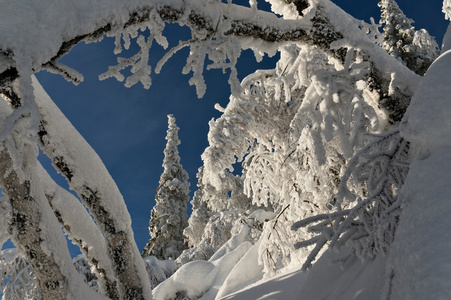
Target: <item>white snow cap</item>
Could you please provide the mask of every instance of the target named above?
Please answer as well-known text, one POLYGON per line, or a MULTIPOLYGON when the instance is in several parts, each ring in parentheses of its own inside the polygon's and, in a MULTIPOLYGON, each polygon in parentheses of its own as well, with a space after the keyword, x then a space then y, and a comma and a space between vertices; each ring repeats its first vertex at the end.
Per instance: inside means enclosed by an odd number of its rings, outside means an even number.
POLYGON ((445 17, 448 21, 449 20, 451 19, 451 0, 445 0, 443 1, 443 5, 442 10, 444 14, 445 12, 445 17))

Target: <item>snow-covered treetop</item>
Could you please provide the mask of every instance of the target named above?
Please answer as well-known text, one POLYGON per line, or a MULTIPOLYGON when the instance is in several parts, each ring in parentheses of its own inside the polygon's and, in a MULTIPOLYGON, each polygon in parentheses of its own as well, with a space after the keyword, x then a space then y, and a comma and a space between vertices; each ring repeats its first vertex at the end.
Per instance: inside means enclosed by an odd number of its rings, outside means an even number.
POLYGON ((434 38, 430 36, 426 29, 416 30, 412 24, 414 21, 406 17, 398 5, 395 0, 382 0, 378 2, 382 12, 380 21, 383 25, 384 36, 383 47, 390 55, 403 62, 410 69, 418 74, 423 75, 429 67, 432 62, 438 57, 439 52, 439 48, 434 38))
POLYGON ((183 229, 188 226, 187 203, 189 200, 189 188, 188 175, 181 165, 178 149, 178 145, 181 143, 178 137, 178 132, 179 128, 176 124, 173 115, 168 115, 168 128, 166 138, 167 142, 164 152, 163 166, 164 170, 161 175, 155 198, 156 203, 151 212, 151 218, 149 224, 149 233, 151 237, 142 253, 165 259, 176 259, 185 248, 183 229))
POLYGON ((168 115, 168 127, 166 139, 167 141, 166 147, 164 151, 164 159, 163 161, 164 173, 171 172, 174 167, 178 167, 180 163, 180 158, 178 150, 178 146, 181 143, 178 137, 178 133, 179 129, 175 122, 176 121, 173 115, 168 115))
POLYGON ((443 7, 442 9, 445 14, 445 18, 448 20, 450 20, 451 18, 451 1, 449 0, 444 0, 443 3, 443 7))

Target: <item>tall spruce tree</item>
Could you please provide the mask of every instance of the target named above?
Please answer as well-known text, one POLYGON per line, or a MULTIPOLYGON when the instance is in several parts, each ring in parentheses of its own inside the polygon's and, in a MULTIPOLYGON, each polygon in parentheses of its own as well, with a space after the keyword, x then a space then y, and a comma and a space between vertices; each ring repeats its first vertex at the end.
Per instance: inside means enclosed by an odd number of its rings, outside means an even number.
POLYGON ((149 233, 151 237, 144 249, 143 254, 152 255, 161 259, 176 259, 186 247, 184 240, 183 230, 188 226, 187 203, 189 200, 189 188, 188 175, 181 165, 179 153, 177 148, 180 143, 178 136, 178 128, 175 122, 173 115, 168 115, 168 129, 166 138, 167 142, 164 152, 164 157, 163 164, 164 170, 160 178, 155 199, 156 203, 151 212, 151 218, 149 224, 149 233))
POLYGON ((439 54, 438 46, 435 40, 425 29, 415 30, 412 19, 406 17, 402 10, 399 7, 395 0, 380 0, 378 5, 381 9, 381 18, 380 23, 383 24, 383 34, 384 38, 383 47, 390 55, 401 61, 410 69, 419 75, 423 75, 439 54))

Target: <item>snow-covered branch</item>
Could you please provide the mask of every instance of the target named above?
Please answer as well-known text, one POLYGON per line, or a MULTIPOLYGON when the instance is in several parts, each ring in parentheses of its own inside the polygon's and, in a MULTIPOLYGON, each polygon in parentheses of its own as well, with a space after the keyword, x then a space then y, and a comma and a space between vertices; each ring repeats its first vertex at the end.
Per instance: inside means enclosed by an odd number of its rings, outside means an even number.
MULTIPOLYGON (((90 9, 83 26, 74 23, 77 19, 56 17, 54 26, 60 28, 57 32, 45 32, 38 26, 28 27, 21 33, 29 39, 33 37, 51 41, 45 44, 41 43, 33 51, 27 50, 27 55, 32 56, 34 73, 45 68, 61 74, 68 79, 77 82, 83 78, 69 68, 63 66, 56 61, 69 52, 73 46, 83 41, 88 42, 99 40, 105 35, 116 36, 122 32, 148 27, 159 43, 165 39, 160 35, 166 23, 177 23, 182 26, 186 25, 191 29, 193 36, 205 41, 225 37, 239 38, 242 48, 250 47, 263 52, 273 51, 274 43, 294 42, 316 46, 344 63, 346 53, 345 47, 355 47, 357 40, 361 51, 365 52, 372 67, 371 74, 372 88, 379 93, 382 106, 392 114, 392 121, 398 121, 408 103, 418 79, 415 75, 400 63, 386 55, 385 51, 368 39, 358 27, 359 23, 328 0, 314 0, 309 7, 304 1, 286 1, 302 10, 302 15, 295 20, 278 18, 275 14, 233 4, 225 4, 218 1, 212 1, 205 5, 204 1, 196 0, 187 1, 175 0, 170 2, 159 0, 149 1, 144 4, 132 2, 125 4, 121 2, 109 3, 106 10, 104 0, 98 0, 90 9), (394 107, 401 108, 402 112, 396 112, 394 107)), ((17 35, 14 39, 5 32, 6 37, 0 48, 2 54, 0 69, 0 91, 13 99, 12 83, 18 76, 14 60, 17 55, 25 51, 22 44, 17 44, 17 35)), ((147 46, 142 48, 143 53, 131 61, 126 60, 132 68, 133 75, 126 80, 128 85, 141 81, 145 87, 150 86, 150 68, 147 64, 148 51, 153 37, 147 40, 147 46)), ((72 7, 75 12, 84 8, 84 0, 72 7)), ((233 71, 236 58, 227 53, 233 71)), ((114 73, 105 76, 120 76, 121 66, 114 73)), ((8 6, 2 9, 0 17, 8 13, 8 6)), ((51 13, 44 6, 41 13, 51 13)), ((203 95, 202 88, 198 91, 199 97, 203 95)), ((198 51, 205 51, 202 46, 198 51)), ((14 26, 14 22, 6 27, 14 26)), ((120 44, 116 44, 116 48, 120 48, 120 44)))
POLYGON ((146 299, 150 293, 150 285, 147 278, 145 267, 133 238, 130 216, 120 193, 116 185, 98 156, 56 106, 42 88, 37 81, 34 80, 35 92, 40 114, 42 120, 39 133, 40 139, 40 146, 45 154, 53 161, 54 166, 67 180, 72 189, 78 194, 83 203, 89 210, 104 235, 108 252, 111 256, 117 286, 105 286, 111 299, 120 299, 129 297, 139 299, 146 299), (117 289, 117 294, 113 292, 117 289))
POLYGON ((338 249, 344 245, 350 245, 358 257, 364 260, 374 259, 378 252, 386 256, 393 241, 401 209, 401 200, 397 197, 409 169, 409 143, 400 137, 398 129, 374 137, 374 140, 357 153, 349 163, 346 171, 342 177, 339 192, 336 197, 337 211, 326 214, 318 215, 298 221, 292 227, 293 231, 303 227, 309 227, 309 231, 318 234, 313 237, 297 243, 295 248, 300 248, 315 245, 314 249, 303 265, 303 269, 310 268, 320 250, 325 246, 326 242, 330 241, 329 247, 338 249), (362 188, 364 197, 356 196, 362 194, 362 188))

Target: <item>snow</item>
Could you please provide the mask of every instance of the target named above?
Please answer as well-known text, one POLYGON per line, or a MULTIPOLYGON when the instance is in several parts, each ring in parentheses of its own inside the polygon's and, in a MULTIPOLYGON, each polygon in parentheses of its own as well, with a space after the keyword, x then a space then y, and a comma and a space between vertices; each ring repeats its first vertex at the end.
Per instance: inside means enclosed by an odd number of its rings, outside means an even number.
POLYGON ((213 262, 209 261, 193 261, 184 265, 173 274, 170 278, 159 285, 153 291, 153 296, 155 300, 161 300, 172 299, 179 292, 185 292, 189 298, 194 299, 213 300, 227 276, 235 265, 251 247, 251 242, 244 242, 235 249, 213 262))
POLYGON ((227 277, 222 286, 219 290, 216 299, 220 299, 224 296, 230 294, 235 291, 239 290, 262 279, 264 275, 263 271, 263 267, 258 264, 258 251, 260 246, 260 242, 256 242, 243 257, 234 267, 227 277))
MULTIPOLYGON (((378 300, 384 283, 385 275, 385 259, 379 258, 365 264, 355 258, 355 257, 344 263, 339 262, 331 263, 333 261, 346 257, 346 251, 339 253, 335 253, 327 251, 309 271, 303 272, 299 270, 288 270, 280 275, 257 283, 249 286, 235 293, 230 294, 219 299, 228 300, 242 300, 255 299, 276 300, 315 299, 334 300, 338 299, 357 300, 378 300)), ((396 299, 406 299, 401 297, 396 299)))
MULTIPOLYGON (((449 203, 451 192, 451 187, 449 183, 449 175, 451 171, 451 122, 450 118, 451 108, 451 102, 449 97, 451 90, 451 79, 449 75, 449 69, 451 65, 451 50, 446 50, 430 67, 413 98, 402 123, 401 135, 411 142, 412 151, 415 157, 400 196, 404 202, 404 208, 401 216, 387 270, 392 275, 393 280, 386 288, 391 294, 393 299, 403 298, 428 299, 449 299, 451 295, 451 284, 449 280, 451 273, 451 264, 449 260, 449 254, 451 250, 451 242, 448 237, 451 224, 450 218, 451 210, 449 203)), ((449 42, 449 30, 447 31, 445 44, 449 42)))
MULTIPOLYGON (((451 190, 448 179, 451 168, 451 113, 449 68, 451 64, 450 33, 447 33, 444 45, 445 52, 432 66, 417 91, 402 124, 401 133, 411 143, 416 158, 401 193, 405 203, 394 245, 387 264, 385 258, 379 257, 364 265, 353 256, 348 260, 341 259, 349 253, 325 253, 308 272, 294 271, 256 284, 263 276, 262 267, 258 265, 259 242, 253 245, 247 239, 250 229, 245 223, 241 231, 217 251, 209 261, 195 261, 186 264, 153 291, 154 299, 168 299, 183 291, 191 298, 200 297, 205 300, 221 299, 378 299, 382 291, 393 298, 446 299, 451 298, 451 263, 447 258, 451 249, 451 241, 446 238, 451 222, 449 218, 451 211, 448 201, 451 190), (237 293, 229 294, 251 283, 252 285, 237 293), (330 264, 334 259, 341 262, 330 264), (385 283, 386 273, 390 280, 385 283)), ((56 55, 63 41, 90 32, 106 23, 121 24, 128 19, 131 10, 145 3, 138 0, 129 2, 100 0, 93 3, 87 0, 73 1, 49 0, 44 7, 32 1, 17 0, 13 1, 1 1, 0 20, 0 48, 12 51, 20 75, 19 90, 24 100, 26 112, 32 112, 31 127, 36 130, 38 120, 31 94, 33 90, 29 75, 33 67, 37 70, 56 55)), ((72 188, 80 193, 82 187, 93 186, 101 199, 108 199, 108 205, 100 202, 115 219, 117 230, 126 232, 127 241, 133 241, 133 234, 130 229, 131 221, 119 191, 96 154, 54 105, 33 77, 36 101, 50 138, 46 150, 50 157, 66 157, 69 169, 74 172, 69 180, 72 188), (81 174, 76 170, 89 170, 81 174)), ((73 239, 82 238, 88 244, 96 245, 96 256, 105 261, 106 269, 111 269, 104 244, 94 241, 102 235, 80 203, 69 194, 52 186, 51 178, 37 165, 31 165, 29 170, 38 180, 32 182, 32 190, 39 198, 42 235, 46 243, 41 247, 50 256, 55 256, 55 260, 69 278, 67 299, 106 299, 87 288, 69 264, 71 262, 60 227, 44 195, 55 195, 53 204, 72 228, 73 239), (83 222, 76 218, 75 210, 83 213, 83 222)), ((239 86, 235 79, 235 62, 241 51, 239 42, 233 39, 222 41, 218 39, 207 47, 203 45, 189 58, 194 62, 187 64, 186 71, 195 73, 190 83, 197 86, 199 97, 205 92, 202 74, 203 66, 195 63, 207 55, 217 54, 216 48, 223 47, 231 64, 224 64, 225 58, 217 55, 211 68, 231 68, 232 93, 237 93, 239 86)), ((386 59, 386 52, 369 42, 360 47, 370 50, 374 64, 392 78, 392 93, 397 89, 411 93, 421 79, 393 59, 386 59), (405 80, 398 80, 399 74, 405 80)), ((343 40, 333 46, 347 46, 350 50, 363 40, 352 19, 327 0, 312 0, 322 5, 335 27, 347 34, 343 40)), ((127 78, 126 86, 141 81, 145 87, 149 87, 151 68, 147 65, 148 53, 153 38, 146 41, 141 37, 138 41, 145 53, 139 57, 140 65, 130 64, 139 76, 127 78)), ((247 20, 254 10, 222 5, 218 11, 203 9, 203 1, 193 1, 192 8, 209 13, 218 19, 225 11, 247 20)), ((147 279, 136 246, 132 243, 133 250, 132 261, 137 267, 138 278, 144 283, 147 279)), ((19 139, 19 150, 25 149, 24 166, 37 151, 19 139)), ((260 211, 249 217, 263 221, 274 217, 273 213, 260 211)), ((262 13, 259 23, 266 25, 278 23, 277 18, 262 13)), ((0 57, 0 70, 6 70, 13 62, 2 53, 0 57)), ((301 24, 287 22, 286 27, 308 27, 308 20, 301 24)), ((295 19, 297 15, 291 10, 282 12, 295 19)), ((445 1, 444 10, 449 18, 449 1, 445 1)), ((257 50, 259 45, 250 42, 248 46, 257 50)), ((18 130, 29 131, 28 123, 18 130)), ((274 8, 282 2, 273 0, 274 8)), ((70 77, 82 78, 74 72, 70 77)), ((164 44, 163 37, 157 36, 159 40, 164 44)), ((149 285, 143 287, 150 293, 149 285)), ((227 137, 231 131, 224 131, 227 137)))
MULTIPOLYGON (((209 261, 193 261, 186 264, 181 267, 167 280, 162 283, 153 290, 153 297, 157 300, 165 300, 175 296, 179 292, 186 292, 189 298, 201 297, 204 300, 211 300, 218 299, 219 295, 225 294, 236 288, 241 280, 251 281, 262 276, 261 269, 257 263, 258 244, 252 245, 246 238, 250 232, 250 228, 247 224, 243 224, 239 233, 235 235, 212 256, 209 261)), ((256 215, 264 216, 268 214, 263 211, 259 211, 256 215)))
POLYGON ((451 147, 441 147, 433 152, 430 156, 423 160, 416 160, 412 165, 401 195, 406 203, 402 213, 398 227, 389 265, 394 270, 394 275, 392 299, 451 299, 451 283, 449 279, 451 274, 451 262, 448 257, 451 252, 451 241, 448 237, 451 226, 451 207, 449 203, 451 192, 451 186, 449 182, 449 176, 451 169, 451 147))
POLYGON ((415 143, 416 147, 430 150, 444 146, 451 146, 451 138, 449 134, 451 131, 451 107, 449 97, 451 93, 451 81, 449 77, 449 68, 445 66, 451 66, 451 49, 441 55, 431 66, 419 87, 411 102, 403 121, 402 130, 402 135, 410 141, 415 143))

